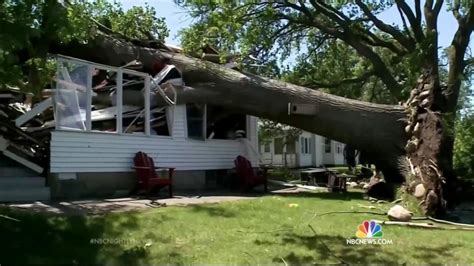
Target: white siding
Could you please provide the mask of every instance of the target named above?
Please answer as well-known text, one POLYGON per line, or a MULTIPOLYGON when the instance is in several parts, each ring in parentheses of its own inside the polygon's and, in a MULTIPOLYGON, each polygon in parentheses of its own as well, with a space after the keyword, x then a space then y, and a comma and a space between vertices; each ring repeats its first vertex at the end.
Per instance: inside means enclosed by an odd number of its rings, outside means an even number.
POLYGON ((245 145, 245 154, 247 158, 251 161, 254 166, 256 166, 259 159, 258 142, 258 137, 257 118, 253 116, 247 116, 247 140, 245 145))
MULTIPOLYGON (((294 167, 298 166, 297 161, 297 154, 295 153, 277 154, 275 154, 275 142, 273 138, 270 143, 270 152, 265 152, 264 149, 264 144, 261 145, 260 149, 261 151, 259 161, 263 164, 269 165, 280 166, 294 167), (285 161, 285 155, 286 157, 286 164, 285 161)), ((298 143, 299 142, 295 141, 295 151, 297 152, 299 147, 298 148, 298 143)), ((286 149, 286 147, 284 147, 284 152, 286 149)))
POLYGON ((340 152, 338 153, 336 148, 335 150, 335 155, 334 164, 337 165, 341 165, 345 164, 344 153, 343 153, 345 145, 343 143, 339 142, 335 142, 335 145, 340 145, 340 152))
POLYGON ((318 166, 322 166, 324 164, 323 159, 324 155, 324 151, 322 147, 323 147, 324 143, 323 144, 324 140, 323 137, 322 137, 318 135, 314 134, 315 138, 314 147, 314 151, 315 161, 314 165, 320 167, 318 166))
POLYGON ((302 146, 303 145, 304 146, 305 144, 302 144, 302 137, 306 139, 310 142, 311 138, 311 133, 304 131, 301 134, 298 139, 297 152, 299 156, 298 157, 298 166, 302 167, 307 166, 311 166, 312 164, 311 144, 312 143, 307 144, 309 145, 309 149, 308 153, 303 153, 302 146))
POLYGON ((257 144, 256 119, 248 116, 248 133, 249 141, 241 142, 234 140, 208 140, 204 141, 190 140, 186 138, 185 106, 175 106, 173 114, 174 122, 172 132, 173 137, 136 135, 125 134, 121 135, 101 132, 87 132, 54 131, 51 138, 51 173, 86 172, 129 172, 133 163, 133 158, 136 152, 141 151, 148 153, 154 159, 157 166, 166 167, 174 167, 178 170, 196 170, 229 169, 234 167, 234 160, 236 156, 243 155, 247 157, 256 165, 256 156, 252 154, 257 144), (246 145, 253 145, 253 147, 246 147, 246 145))
POLYGON ((322 140, 322 144, 321 148, 323 155, 323 164, 330 164, 330 165, 334 164, 334 143, 335 142, 331 141, 331 150, 330 152, 326 152, 326 138, 323 137, 322 140))
MULTIPOLYGON (((285 162, 284 155, 280 154, 264 153, 262 153, 260 159, 263 164, 275 165, 276 166, 281 166, 285 165, 285 162)), ((296 154, 286 154, 286 166, 289 167, 295 167, 299 165, 297 165, 296 154)))

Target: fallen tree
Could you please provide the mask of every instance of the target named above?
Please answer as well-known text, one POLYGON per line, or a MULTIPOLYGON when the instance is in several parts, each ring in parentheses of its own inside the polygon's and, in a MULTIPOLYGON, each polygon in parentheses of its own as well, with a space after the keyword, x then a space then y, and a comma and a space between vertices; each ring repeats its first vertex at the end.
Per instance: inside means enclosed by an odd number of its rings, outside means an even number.
MULTIPOLYGON (((136 59, 148 67, 157 56, 168 57, 183 73, 184 79, 188 87, 179 91, 178 103, 194 102, 221 105, 249 114, 280 122, 349 144, 368 152, 383 172, 386 181, 393 183, 406 182, 408 191, 419 198, 421 205, 427 214, 442 212, 455 194, 453 190, 456 180, 452 168, 453 134, 451 134, 464 70, 473 60, 466 60, 465 54, 474 25, 474 4, 454 1, 451 9, 459 25, 449 50, 446 83, 440 82, 437 31, 437 19, 444 1, 426 1, 422 9, 420 1, 415 1, 413 10, 403 1, 394 1, 403 21, 403 30, 385 23, 374 15, 377 10, 361 1, 350 3, 359 10, 353 15, 346 15, 344 6, 327 4, 323 1, 297 1, 248 2, 235 5, 231 2, 208 6, 200 1, 184 1, 185 5, 197 5, 198 13, 204 17, 206 12, 218 12, 225 11, 230 22, 237 17, 228 14, 244 14, 238 19, 260 23, 257 28, 269 30, 274 42, 262 42, 272 44, 282 39, 289 42, 300 32, 311 31, 318 37, 328 37, 338 40, 355 51, 370 64, 371 68, 365 75, 349 80, 358 81, 373 76, 382 82, 387 90, 394 95, 400 95, 402 88, 411 91, 411 97, 402 105, 387 105, 375 104, 343 98, 307 88, 225 68, 219 65, 157 48, 144 42, 133 42, 123 36, 118 37, 110 32, 104 31, 86 42, 50 42, 48 50, 53 53, 59 53, 101 63, 118 66, 136 59), (416 72, 421 75, 415 84, 402 84, 396 80, 396 68, 391 67, 407 57, 419 59, 416 72), (312 105, 315 112, 309 115, 288 115, 288 103, 312 105), (389 53, 388 61, 381 58, 380 51, 389 53)), ((346 85, 346 79, 338 83, 346 85)), ((123 97, 128 101, 134 97, 123 97)))
MULTIPOLYGON (((80 44, 71 44, 67 46, 57 47, 52 51, 100 63, 118 66, 133 60, 137 60, 148 66, 159 57, 166 57, 181 70, 187 87, 178 91, 178 104, 193 102, 225 106, 245 113, 280 122, 359 147, 362 147, 376 158, 376 162, 384 174, 386 181, 392 183, 402 183, 410 173, 411 168, 420 169, 415 162, 410 163, 406 156, 405 147, 409 136, 405 130, 410 123, 410 112, 402 106, 376 104, 359 101, 336 96, 311 89, 226 68, 220 65, 177 53, 138 46, 124 40, 102 34, 86 45, 80 44), (317 112, 312 115, 288 115, 288 103, 315 105, 317 112)), ((425 206, 426 210, 436 210, 441 202, 434 203, 430 202, 431 206, 425 206)), ((124 96, 125 103, 138 105, 138 102, 131 102, 135 98, 124 96)), ((431 159, 436 163, 436 158, 431 159)), ((426 81, 422 79, 420 84, 426 81)))
MULTIPOLYGON (((340 97, 315 90, 226 68, 221 65, 180 54, 133 45, 129 42, 106 35, 101 35, 87 45, 69 45, 65 47, 58 47, 55 52, 100 63, 119 66, 125 62, 137 60, 148 66, 160 56, 169 58, 182 72, 187 88, 178 91, 178 104, 193 102, 225 106, 244 113, 280 122, 346 143, 352 144, 358 147, 363 147, 371 153, 384 155, 377 161, 386 174, 389 181, 399 182, 403 180, 399 170, 399 159, 404 153, 404 147, 407 139, 404 130, 406 123, 406 112, 402 106, 383 105, 364 102, 340 97), (288 115, 288 103, 309 104, 316 106, 317 113, 313 115, 288 115)), ((130 102, 137 98, 124 96, 125 103, 139 105, 141 102, 130 102)))

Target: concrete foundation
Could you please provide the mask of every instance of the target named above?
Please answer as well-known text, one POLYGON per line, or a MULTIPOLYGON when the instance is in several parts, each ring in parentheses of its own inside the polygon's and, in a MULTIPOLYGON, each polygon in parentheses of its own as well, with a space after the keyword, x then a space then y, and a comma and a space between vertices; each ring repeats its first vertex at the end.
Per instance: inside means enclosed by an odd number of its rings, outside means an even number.
MULTIPOLYGON (((49 178, 49 182, 51 189, 51 196, 55 199, 75 199, 95 197, 121 197, 126 196, 136 187, 136 176, 135 172, 112 173, 66 173, 52 174, 49 178)), ((227 170, 195 170, 191 171, 176 171, 173 178, 174 190, 200 190, 221 188, 226 187, 230 187, 231 181, 227 170)), ((158 173, 162 176, 165 174, 158 173)))

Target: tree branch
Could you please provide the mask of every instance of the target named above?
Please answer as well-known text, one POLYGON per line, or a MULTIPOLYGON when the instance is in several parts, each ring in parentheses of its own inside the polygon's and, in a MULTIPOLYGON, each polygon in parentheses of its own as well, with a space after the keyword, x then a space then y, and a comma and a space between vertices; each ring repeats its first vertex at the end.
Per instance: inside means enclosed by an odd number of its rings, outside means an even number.
POLYGON ((421 9, 421 5, 420 0, 415 0, 415 17, 418 25, 421 25, 422 14, 421 9))
POLYGON ((404 34, 394 27, 390 25, 386 24, 380 20, 374 15, 366 4, 365 4, 360 0, 355 0, 355 2, 367 17, 374 23, 377 28, 384 32, 389 34, 390 35, 408 51, 412 51, 415 47, 415 43, 408 38, 404 35, 404 34))
POLYGON ((406 21, 405 16, 400 7, 398 6, 397 5, 397 9, 402 20, 403 27, 405 31, 409 34, 410 38, 412 38, 410 30, 406 21))
POLYGON ((310 2, 316 10, 317 7, 325 9, 328 12, 330 12, 334 14, 336 16, 342 21, 349 22, 351 22, 351 19, 348 17, 342 12, 341 12, 335 8, 330 5, 326 4, 324 1, 320 0, 310 0, 310 2))
POLYGON ((437 22, 439 13, 439 9, 443 2, 443 0, 437 0, 437 1, 433 10, 433 0, 427 0, 425 3, 424 10, 427 32, 427 36, 430 43, 426 51, 424 62, 424 68, 430 71, 430 74, 432 78, 433 86, 435 88, 434 95, 434 108, 440 108, 440 101, 442 98, 441 94, 441 90, 439 78, 439 72, 438 41, 438 37, 437 22))
MULTIPOLYGON (((375 74, 378 76, 387 87, 391 94, 397 97, 400 93, 400 84, 395 80, 387 66, 376 52, 372 50, 372 48, 363 42, 361 36, 349 26, 351 24, 332 12, 313 0, 311 3, 319 7, 317 10, 329 19, 337 24, 339 28, 331 26, 316 17, 317 12, 313 14, 304 4, 300 6, 289 1, 284 2, 286 6, 304 15, 307 19, 307 21, 295 21, 295 19, 286 14, 281 13, 277 15, 281 18, 291 20, 298 23, 305 23, 309 26, 315 27, 324 33, 339 39, 355 49, 360 54, 370 61, 374 67, 375 74)), ((394 33, 398 33, 404 38, 405 38, 396 28, 394 33)), ((373 43, 377 43, 375 39, 373 43)))
POLYGON ((426 0, 424 8, 425 18, 427 26, 428 32, 437 31, 437 19, 441 8, 444 1, 442 0, 437 0, 435 5, 433 8, 433 1, 431 0, 426 0))
POLYGON ((431 11, 433 4, 433 0, 426 0, 425 3, 425 9, 430 9, 431 11))
POLYGON ((394 97, 398 97, 400 94, 400 85, 395 79, 392 75, 387 66, 376 52, 375 52, 369 47, 349 37, 343 40, 355 49, 358 53, 362 55, 370 61, 374 67, 375 74, 382 80, 382 82, 386 85, 388 89, 394 97))
POLYGON ((412 29, 416 40, 420 42, 424 37, 423 31, 421 25, 421 13, 420 0, 416 0, 415 3, 415 9, 416 15, 414 14, 412 10, 404 0, 395 0, 396 4, 398 8, 402 10, 405 15, 410 23, 412 29))
POLYGON ((439 13, 444 2, 444 0, 437 0, 433 9, 433 13, 434 12, 437 14, 435 15, 439 15, 439 13))
POLYGON ((469 58, 465 60, 464 61, 464 65, 466 68, 466 66, 474 64, 474 57, 470 57, 472 58, 469 58))
POLYGON ((474 3, 471 3, 466 15, 462 17, 459 13, 459 18, 457 18, 459 26, 455 34, 449 50, 448 63, 449 61, 447 89, 445 93, 447 102, 447 111, 455 111, 457 106, 457 100, 458 98, 464 70, 467 64, 471 62, 471 60, 464 60, 465 54, 470 41, 470 37, 474 28, 474 3))
POLYGON ((452 12, 454 16, 458 22, 458 24, 461 23, 462 17, 459 11, 460 7, 460 1, 454 1, 453 8, 452 7, 452 12))
POLYGON ((304 86, 311 85, 312 85, 314 89, 321 88, 336 88, 342 86, 342 85, 351 84, 364 82, 371 77, 374 76, 375 72, 374 70, 371 70, 357 77, 350 78, 341 80, 337 82, 331 83, 323 83, 313 82, 312 80, 311 84, 307 84, 304 86))

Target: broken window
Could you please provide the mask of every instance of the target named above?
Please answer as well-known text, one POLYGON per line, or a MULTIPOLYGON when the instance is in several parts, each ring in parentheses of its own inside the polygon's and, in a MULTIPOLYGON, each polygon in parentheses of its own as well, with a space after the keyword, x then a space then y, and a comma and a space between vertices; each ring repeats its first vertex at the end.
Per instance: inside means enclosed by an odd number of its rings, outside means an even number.
POLYGON ((238 137, 245 137, 246 127, 246 114, 241 114, 227 110, 224 108, 219 106, 207 105, 206 110, 206 135, 207 139, 234 139, 238 137))
MULTIPOLYGON (((137 134, 145 132, 145 114, 146 116, 144 105, 145 107, 145 92, 144 85, 145 81, 143 79, 139 79, 139 86, 126 86, 128 85, 123 86, 123 99, 129 99, 133 97, 134 106, 139 107, 123 113, 122 117, 123 121, 123 132, 128 133, 137 134)), ((133 80, 133 77, 129 77, 128 75, 124 75, 123 81, 124 85, 133 80)), ((151 112, 150 117, 151 119, 151 112)))
POLYGON ((202 140, 207 139, 228 139, 245 138, 246 126, 246 115, 233 112, 222 107, 209 105, 191 104, 187 104, 186 109, 188 133, 189 138, 202 140))
POLYGON ((54 95, 55 99, 54 104, 56 120, 56 127, 59 129, 66 129, 85 130, 86 126, 85 122, 86 118, 86 107, 87 101, 86 97, 88 69, 86 66, 72 63, 60 62, 58 65, 58 71, 56 81, 56 89, 54 95))
MULTIPOLYGON (((56 78, 56 89, 54 95, 55 122, 58 129, 63 129, 89 131, 99 131, 129 133, 143 133, 155 135, 170 135, 172 122, 172 108, 166 107, 156 107, 157 97, 163 97, 163 90, 158 86, 152 87, 151 78, 146 74, 128 69, 94 64, 60 56, 58 60, 58 68, 56 78), (125 98, 127 105, 123 105, 125 98), (147 94, 147 88, 151 88, 147 94), (106 98, 110 101, 102 101, 106 98)), ((175 100, 168 103, 174 104, 175 100)))
MULTIPOLYGON (((113 107, 105 106, 98 104, 96 105, 92 100, 91 111, 91 127, 92 131, 117 132, 117 123, 116 118, 117 112, 117 108, 113 107)), ((116 82, 111 82, 116 76, 118 72, 108 71, 101 69, 94 68, 92 72, 92 91, 103 89, 105 85, 112 86, 116 87, 116 82), (109 82, 109 84, 106 83, 109 82)))
POLYGON ((196 104, 192 103, 190 104, 186 104, 187 129, 188 138, 200 140, 204 140, 205 133, 204 130, 205 105, 201 104, 196 104))
POLYGON ((151 134, 154 135, 170 136, 171 134, 171 130, 170 125, 172 124, 171 122, 172 112, 169 107, 167 108, 156 108, 152 109, 151 114, 151 121, 150 119, 151 127, 151 134))

